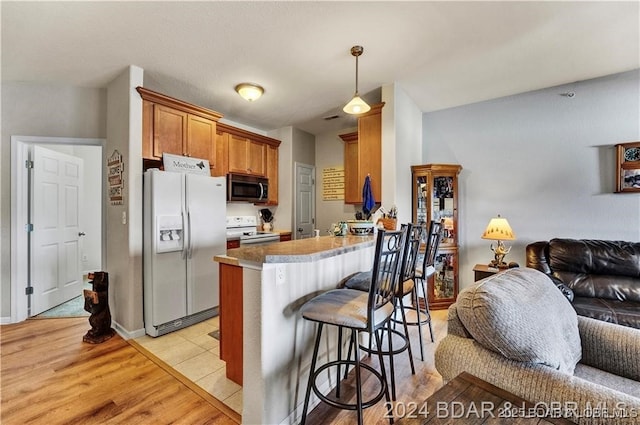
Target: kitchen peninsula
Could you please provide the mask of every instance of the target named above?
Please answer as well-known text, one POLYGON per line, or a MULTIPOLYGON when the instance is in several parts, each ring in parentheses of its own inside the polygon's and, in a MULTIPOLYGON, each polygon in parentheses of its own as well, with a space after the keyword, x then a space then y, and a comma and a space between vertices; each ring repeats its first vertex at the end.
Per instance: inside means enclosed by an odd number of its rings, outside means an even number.
MULTIPOLYGON (((220 357, 226 362, 228 378, 243 385, 243 424, 270 424, 297 423, 304 399, 316 327, 314 323, 302 319, 298 311, 306 301, 323 292, 334 288, 345 277, 353 273, 371 269, 375 245, 374 236, 350 236, 342 237, 325 236, 228 250, 227 255, 214 257, 220 268, 220 357)), ((326 332, 327 340, 321 345, 334 351, 337 339, 335 332, 326 332)))

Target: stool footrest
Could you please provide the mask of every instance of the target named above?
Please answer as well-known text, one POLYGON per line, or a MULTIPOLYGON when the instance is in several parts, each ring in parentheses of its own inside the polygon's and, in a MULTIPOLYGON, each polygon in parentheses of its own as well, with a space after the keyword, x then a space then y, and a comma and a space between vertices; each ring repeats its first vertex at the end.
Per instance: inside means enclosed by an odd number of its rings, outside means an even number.
MULTIPOLYGON (((343 403, 330 398, 319 390, 316 383, 317 376, 323 371, 331 367, 356 365, 355 360, 335 360, 327 363, 318 368, 313 375, 312 382, 312 388, 314 392, 321 400, 335 408, 347 410, 357 410, 357 405, 354 403, 343 403)), ((386 382, 383 378, 381 373, 369 365, 360 362, 360 367, 367 370, 377 378, 381 383, 380 390, 375 396, 368 400, 362 402, 362 408, 367 408, 376 404, 384 397, 386 388, 386 382)), ((330 393, 335 392, 333 388, 330 393)))

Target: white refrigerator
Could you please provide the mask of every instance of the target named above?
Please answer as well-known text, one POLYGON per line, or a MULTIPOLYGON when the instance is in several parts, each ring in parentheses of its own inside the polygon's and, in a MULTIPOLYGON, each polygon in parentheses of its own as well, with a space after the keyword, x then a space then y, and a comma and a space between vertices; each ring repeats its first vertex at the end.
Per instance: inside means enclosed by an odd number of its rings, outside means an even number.
POLYGON ((217 315, 219 303, 219 268, 213 260, 214 255, 226 254, 226 178, 151 169, 144 173, 144 244, 143 248, 144 268, 144 319, 146 333, 154 337, 185 327, 217 315))

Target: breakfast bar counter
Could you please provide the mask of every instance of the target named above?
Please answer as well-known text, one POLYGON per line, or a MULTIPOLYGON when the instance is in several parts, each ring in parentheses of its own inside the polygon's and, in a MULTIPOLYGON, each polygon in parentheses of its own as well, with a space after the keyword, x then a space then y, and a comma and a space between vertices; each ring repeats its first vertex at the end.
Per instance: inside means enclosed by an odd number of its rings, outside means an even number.
MULTIPOLYGON (((308 300, 321 293, 334 288, 345 277, 353 273, 371 269, 375 246, 375 236, 348 236, 341 237, 327 236, 231 249, 224 255, 214 257, 220 268, 220 358, 226 362, 227 377, 243 386, 243 424, 275 424, 298 423, 306 388, 315 332, 314 324, 302 319, 298 309, 308 300)), ((334 351, 337 339, 334 333, 328 332, 323 348, 334 351)))

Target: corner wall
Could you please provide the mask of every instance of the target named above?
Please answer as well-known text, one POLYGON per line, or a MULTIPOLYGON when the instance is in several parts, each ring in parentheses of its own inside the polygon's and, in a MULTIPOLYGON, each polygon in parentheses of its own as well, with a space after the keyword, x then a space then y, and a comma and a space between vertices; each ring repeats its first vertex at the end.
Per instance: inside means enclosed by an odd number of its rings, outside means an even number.
POLYGON ((142 100, 134 88, 143 85, 143 70, 132 65, 113 81, 109 85, 107 91, 107 142, 105 155, 108 159, 116 149, 122 154, 124 166, 124 205, 111 205, 106 198, 107 262, 105 269, 109 274, 109 293, 111 314, 117 329, 123 337, 128 338, 144 335, 142 281, 142 115, 142 100))
POLYGON ((525 246, 531 242, 558 237, 640 241, 640 194, 615 194, 615 144, 640 140, 640 69, 628 72, 431 113, 423 114, 423 163, 457 163, 463 166, 459 181, 460 189, 459 209, 461 257, 459 267, 461 288, 473 282, 472 268, 477 263, 488 263, 493 257, 490 247, 491 241, 482 240, 480 236, 491 218, 499 214, 508 219, 517 237, 516 241, 505 243, 512 248, 506 259, 525 266, 525 246), (575 92, 575 97, 562 96, 567 92, 575 92))

